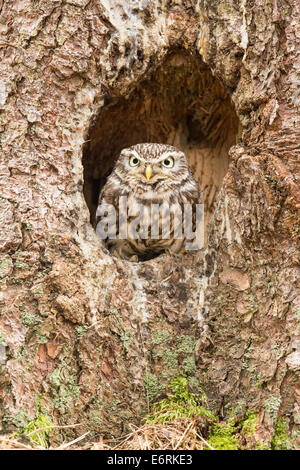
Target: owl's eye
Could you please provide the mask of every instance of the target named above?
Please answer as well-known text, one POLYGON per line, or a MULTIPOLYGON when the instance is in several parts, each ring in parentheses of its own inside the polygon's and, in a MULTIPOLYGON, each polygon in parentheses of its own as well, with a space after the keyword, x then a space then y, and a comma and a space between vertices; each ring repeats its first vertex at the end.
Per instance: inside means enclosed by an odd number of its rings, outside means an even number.
POLYGON ((139 160, 136 156, 132 155, 129 160, 129 163, 131 167, 137 166, 139 164, 139 160))
POLYGON ((174 161, 172 157, 169 157, 167 158, 162 161, 162 165, 167 168, 172 168, 174 165, 174 161))

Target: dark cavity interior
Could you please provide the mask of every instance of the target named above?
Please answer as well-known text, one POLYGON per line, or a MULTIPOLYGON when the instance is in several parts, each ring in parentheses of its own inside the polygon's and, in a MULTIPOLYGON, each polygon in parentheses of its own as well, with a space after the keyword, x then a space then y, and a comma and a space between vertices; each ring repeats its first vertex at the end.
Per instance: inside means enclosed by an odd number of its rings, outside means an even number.
POLYGON ((202 189, 205 208, 205 221, 207 226, 215 207, 216 198, 229 164, 228 150, 236 142, 238 131, 238 121, 229 95, 218 79, 213 76, 209 68, 202 62, 201 57, 192 56, 182 52, 177 52, 168 56, 162 64, 144 80, 140 82, 128 97, 115 97, 108 101, 93 124, 86 139, 83 157, 84 173, 84 193, 93 224, 97 206, 99 193, 112 169, 121 149, 138 143, 147 142, 167 143, 177 147, 185 152, 189 160, 192 170, 202 189))

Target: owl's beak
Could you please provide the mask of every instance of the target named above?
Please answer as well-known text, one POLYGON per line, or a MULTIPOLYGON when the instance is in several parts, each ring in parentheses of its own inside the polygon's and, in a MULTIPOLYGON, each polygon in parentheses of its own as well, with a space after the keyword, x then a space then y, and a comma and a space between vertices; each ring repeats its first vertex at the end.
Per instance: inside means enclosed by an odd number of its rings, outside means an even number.
POLYGON ((153 173, 152 167, 148 165, 147 165, 145 169, 145 176, 147 180, 151 180, 150 179, 153 173))

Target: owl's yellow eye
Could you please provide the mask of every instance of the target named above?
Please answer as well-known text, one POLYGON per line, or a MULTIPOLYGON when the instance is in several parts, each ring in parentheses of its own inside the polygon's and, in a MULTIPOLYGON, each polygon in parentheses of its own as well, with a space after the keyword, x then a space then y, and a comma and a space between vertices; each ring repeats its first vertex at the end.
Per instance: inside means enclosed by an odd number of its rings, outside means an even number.
POLYGON ((129 159, 129 163, 131 167, 134 167, 138 165, 139 163, 139 159, 134 155, 132 155, 129 159))
POLYGON ((162 165, 167 168, 172 168, 174 165, 174 159, 171 157, 169 157, 167 158, 162 161, 162 165))

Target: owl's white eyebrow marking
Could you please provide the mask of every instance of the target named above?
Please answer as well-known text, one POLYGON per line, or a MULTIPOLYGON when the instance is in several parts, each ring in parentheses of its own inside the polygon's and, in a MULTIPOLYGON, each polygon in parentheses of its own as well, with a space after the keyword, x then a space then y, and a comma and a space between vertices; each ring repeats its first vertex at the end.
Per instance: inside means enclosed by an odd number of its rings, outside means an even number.
POLYGON ((126 149, 127 150, 123 152, 123 155, 126 157, 130 157, 134 155, 139 161, 146 162, 135 150, 130 150, 130 151, 126 149))
POLYGON ((158 157, 157 158, 152 160, 151 163, 158 163, 167 158, 171 156, 175 157, 178 156, 178 152, 171 151, 167 151, 163 153, 158 157))
POLYGON ((153 164, 158 163, 167 158, 171 156, 175 156, 174 157, 178 156, 178 152, 174 151, 166 151, 161 154, 161 155, 154 159, 154 158, 150 160, 146 159, 143 158, 137 151, 133 150, 126 150, 126 152, 124 152, 124 155, 129 157, 130 156, 134 155, 135 156, 143 163, 148 164, 153 164))
POLYGON ((159 160, 161 160, 167 158, 171 156, 175 157, 176 155, 177 157, 179 152, 171 151, 167 151, 165 152, 161 155, 161 156, 159 160))
POLYGON ((137 151, 133 150, 129 150, 127 149, 121 152, 121 154, 123 154, 125 156, 130 156, 134 155, 138 158, 140 159, 140 156, 137 151))

